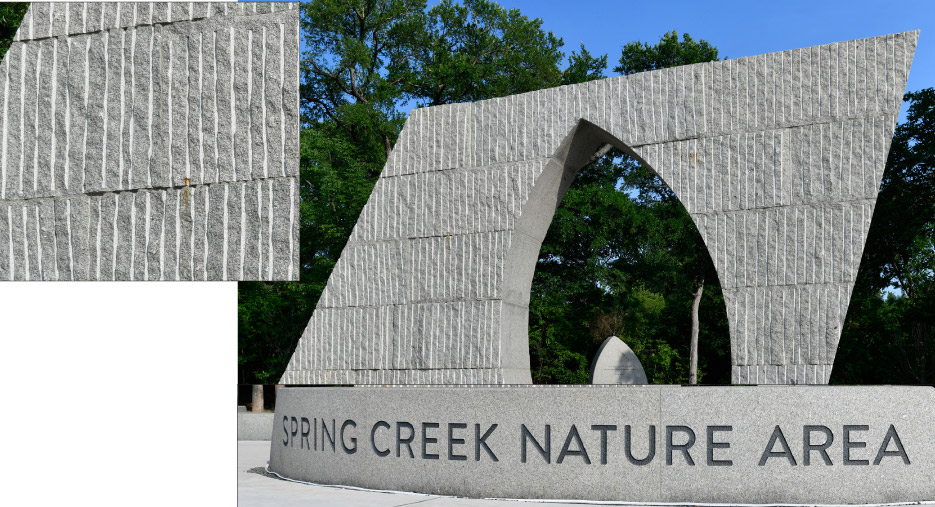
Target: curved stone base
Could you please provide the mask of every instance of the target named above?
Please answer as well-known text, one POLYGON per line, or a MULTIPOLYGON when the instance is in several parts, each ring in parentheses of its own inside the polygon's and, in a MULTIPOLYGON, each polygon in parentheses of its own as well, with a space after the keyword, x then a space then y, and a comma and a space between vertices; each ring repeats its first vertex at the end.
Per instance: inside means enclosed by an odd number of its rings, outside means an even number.
POLYGON ((298 387, 279 390, 273 429, 269 470, 290 478, 326 484, 471 497, 617 500, 642 502, 765 503, 880 503, 935 500, 935 388, 894 386, 749 386, 690 387, 649 385, 645 386, 298 387))

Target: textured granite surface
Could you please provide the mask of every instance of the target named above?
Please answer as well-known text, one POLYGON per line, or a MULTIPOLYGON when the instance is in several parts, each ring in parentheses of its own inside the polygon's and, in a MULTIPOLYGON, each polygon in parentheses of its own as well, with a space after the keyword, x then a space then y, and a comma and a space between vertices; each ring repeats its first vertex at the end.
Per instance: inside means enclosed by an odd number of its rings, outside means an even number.
POLYGON ((298 279, 298 3, 88 3, 32 3, 0 68, 0 280, 197 280, 298 279))
POLYGON ((270 469, 286 477, 318 483, 471 497, 532 498, 738 504, 829 504, 901 502, 935 500, 935 444, 931 422, 935 409, 935 388, 892 386, 733 386, 709 387, 645 386, 412 386, 404 387, 286 387, 279 392, 273 426, 270 469))
POLYGON ((828 381, 918 36, 915 31, 749 57, 659 70, 476 102, 413 110, 336 266, 280 383, 288 384, 475 383, 530 383, 527 327, 529 290, 540 246, 555 209, 577 172, 605 142, 617 146, 654 170, 686 206, 705 242, 720 278, 730 325, 732 381, 737 384, 822 384, 828 381))
POLYGON ((270 440, 273 426, 273 414, 268 412, 257 413, 238 410, 237 415, 237 440, 270 440))

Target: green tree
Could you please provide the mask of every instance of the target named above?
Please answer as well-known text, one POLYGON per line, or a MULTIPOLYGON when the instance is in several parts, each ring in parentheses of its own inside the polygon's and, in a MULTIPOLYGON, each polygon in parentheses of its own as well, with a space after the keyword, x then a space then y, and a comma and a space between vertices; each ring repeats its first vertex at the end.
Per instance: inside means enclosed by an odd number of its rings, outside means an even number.
POLYGON ((659 43, 654 45, 638 42, 630 42, 623 46, 619 64, 613 70, 623 75, 703 62, 714 61, 718 59, 718 50, 705 40, 695 41, 688 33, 684 34, 680 42, 677 32, 673 30, 663 35, 659 43))
POLYGON ((606 54, 599 57, 595 57, 587 50, 582 42, 580 45, 580 53, 574 51, 570 54, 567 67, 562 73, 561 84, 566 85, 580 83, 604 78, 603 72, 607 67, 607 56, 606 54))
POLYGON ((296 344, 303 331, 314 308, 308 293, 316 290, 311 285, 298 282, 263 283, 259 282, 241 282, 238 287, 238 383, 243 385, 254 384, 275 384, 285 370, 296 344))
POLYGON ((850 305, 843 328, 831 381, 837 383, 935 384, 935 250, 935 89, 929 88, 905 95, 905 100, 910 102, 905 122, 896 127, 850 305))
POLYGON ((14 37, 24 16, 28 9, 30 3, 9 2, 11 3, 0 3, 0 62, 12 43, 14 37))
POLYGON ((389 64, 389 78, 398 83, 405 96, 424 106, 482 100, 556 86, 562 80, 559 65, 563 55, 560 50, 562 40, 542 30, 542 20, 526 18, 518 9, 506 10, 490 0, 465 0, 459 5, 450 0, 444 0, 420 17, 408 21, 405 31, 413 35, 406 45, 403 57, 389 64))

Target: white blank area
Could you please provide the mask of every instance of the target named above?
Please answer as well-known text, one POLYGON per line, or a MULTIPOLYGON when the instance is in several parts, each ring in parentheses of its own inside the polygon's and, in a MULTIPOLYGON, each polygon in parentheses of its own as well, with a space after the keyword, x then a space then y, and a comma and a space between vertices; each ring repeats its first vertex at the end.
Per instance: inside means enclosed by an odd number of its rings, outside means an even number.
POLYGON ((228 282, 186 283, 128 282, 0 282, 0 377, 3 387, 0 399, 0 472, 3 495, 13 505, 232 505, 236 496, 236 424, 234 413, 236 403, 237 283, 228 282))

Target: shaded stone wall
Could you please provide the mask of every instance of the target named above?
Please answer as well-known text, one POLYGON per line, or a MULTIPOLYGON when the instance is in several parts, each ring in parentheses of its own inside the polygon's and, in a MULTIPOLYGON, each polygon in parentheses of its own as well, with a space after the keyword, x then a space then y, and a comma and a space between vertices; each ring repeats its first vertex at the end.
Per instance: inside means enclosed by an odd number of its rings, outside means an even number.
POLYGON ((527 330, 529 289, 540 247, 556 206, 576 174, 602 143, 613 143, 653 169, 674 191, 697 224, 720 276, 730 327, 733 383, 827 383, 919 33, 910 32, 763 55, 660 70, 478 102, 413 110, 317 306, 280 383, 404 383, 461 384, 530 382, 527 330))
POLYGON ((0 68, 0 280, 222 280, 298 278, 298 9, 295 3, 32 3, 0 68))

